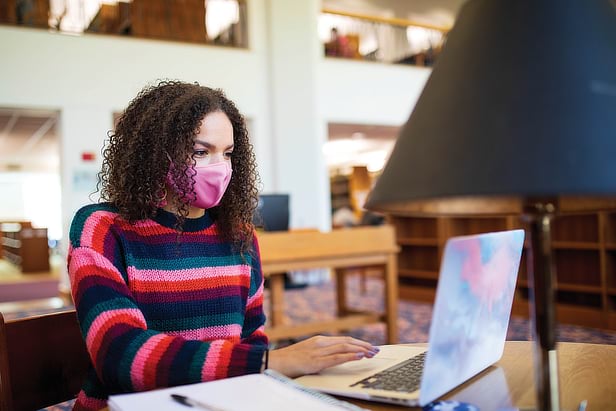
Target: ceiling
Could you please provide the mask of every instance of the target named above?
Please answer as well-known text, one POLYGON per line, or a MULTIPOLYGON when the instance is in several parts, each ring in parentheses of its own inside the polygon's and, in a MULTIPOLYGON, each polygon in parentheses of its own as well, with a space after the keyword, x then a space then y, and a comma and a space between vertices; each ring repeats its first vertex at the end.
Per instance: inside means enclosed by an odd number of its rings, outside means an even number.
POLYGON ((393 126, 371 125, 348 124, 342 123, 328 123, 328 139, 333 140, 346 138, 365 139, 381 141, 396 140, 400 127, 393 126))
POLYGON ((47 110, 13 109, 0 108, 0 172, 14 171, 23 172, 59 172, 59 161, 60 145, 57 135, 59 112, 47 110))
POLYGON ((348 174, 352 167, 361 165, 367 166, 369 171, 374 172, 381 170, 390 154, 398 134, 400 127, 391 126, 330 123, 328 127, 328 140, 323 147, 323 151, 326 163, 331 174, 348 174))

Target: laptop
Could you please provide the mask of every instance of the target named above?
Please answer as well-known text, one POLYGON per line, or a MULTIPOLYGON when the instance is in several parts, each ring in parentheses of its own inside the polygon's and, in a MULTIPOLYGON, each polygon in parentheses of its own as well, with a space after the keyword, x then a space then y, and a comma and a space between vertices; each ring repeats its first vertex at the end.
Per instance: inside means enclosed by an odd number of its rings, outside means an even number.
POLYGON ((265 231, 288 231, 289 227, 289 210, 290 194, 259 194, 257 208, 253 218, 253 222, 255 226, 264 230, 265 231))
POLYGON ((324 370, 318 374, 304 376, 296 379, 298 383, 317 390, 337 395, 382 402, 411 406, 424 406, 463 383, 499 360, 503 352, 524 241, 524 230, 506 231, 450 238, 445 244, 430 329, 428 347, 416 347, 400 344, 382 346, 380 352, 373 358, 350 362, 324 370))

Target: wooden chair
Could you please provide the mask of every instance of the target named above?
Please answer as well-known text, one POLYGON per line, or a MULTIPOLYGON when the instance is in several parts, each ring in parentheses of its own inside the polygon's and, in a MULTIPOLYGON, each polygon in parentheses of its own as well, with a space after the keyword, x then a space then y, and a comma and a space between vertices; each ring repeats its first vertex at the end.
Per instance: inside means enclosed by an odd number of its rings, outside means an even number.
POLYGON ((35 410, 75 398, 88 371, 90 360, 79 328, 75 311, 71 310, 6 321, 0 312, 0 410, 35 410))

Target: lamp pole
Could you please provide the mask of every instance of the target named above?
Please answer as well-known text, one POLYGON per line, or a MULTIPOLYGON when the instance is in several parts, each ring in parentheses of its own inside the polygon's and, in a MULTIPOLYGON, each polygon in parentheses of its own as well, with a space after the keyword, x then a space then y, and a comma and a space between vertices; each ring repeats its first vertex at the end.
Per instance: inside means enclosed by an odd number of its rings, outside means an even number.
POLYGON ((549 201, 529 201, 524 209, 524 219, 529 224, 531 251, 528 256, 528 262, 529 276, 532 282, 530 304, 533 319, 535 348, 535 378, 537 401, 537 409, 543 411, 560 411, 560 403, 556 346, 555 289, 556 285, 551 243, 551 221, 554 215, 555 209, 554 203, 549 201))

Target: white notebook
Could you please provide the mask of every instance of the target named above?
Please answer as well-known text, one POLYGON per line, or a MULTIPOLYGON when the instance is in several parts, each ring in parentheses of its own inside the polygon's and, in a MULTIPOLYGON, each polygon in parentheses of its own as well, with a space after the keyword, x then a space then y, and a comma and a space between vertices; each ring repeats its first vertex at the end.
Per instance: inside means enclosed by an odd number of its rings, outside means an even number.
MULTIPOLYGON (((186 411, 192 409, 172 399, 171 394, 178 394, 200 402, 212 409, 224 411, 244 411, 248 409, 255 411, 310 411, 316 410, 331 411, 349 410, 354 411, 367 411, 352 404, 301 386, 286 377, 271 370, 267 370, 265 374, 253 374, 208 382, 192 384, 144 392, 115 395, 110 396, 108 404, 110 411, 186 411)), ((191 408, 196 411, 201 408, 191 408)))

